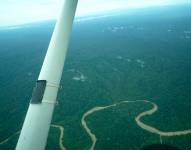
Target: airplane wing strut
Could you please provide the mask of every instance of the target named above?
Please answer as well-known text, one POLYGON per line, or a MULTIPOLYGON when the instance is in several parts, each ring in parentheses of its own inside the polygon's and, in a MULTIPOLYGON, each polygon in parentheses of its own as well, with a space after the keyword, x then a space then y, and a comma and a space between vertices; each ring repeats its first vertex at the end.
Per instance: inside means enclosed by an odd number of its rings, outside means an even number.
POLYGON ((32 97, 29 106, 25 119, 21 132, 16 148, 16 150, 44 150, 45 148, 49 130, 53 112, 55 107, 57 94, 59 87, 64 65, 66 53, 68 48, 69 38, 75 13, 77 5, 78 0, 64 0, 62 10, 60 16, 57 21, 50 43, 43 63, 36 86, 34 89, 32 97))

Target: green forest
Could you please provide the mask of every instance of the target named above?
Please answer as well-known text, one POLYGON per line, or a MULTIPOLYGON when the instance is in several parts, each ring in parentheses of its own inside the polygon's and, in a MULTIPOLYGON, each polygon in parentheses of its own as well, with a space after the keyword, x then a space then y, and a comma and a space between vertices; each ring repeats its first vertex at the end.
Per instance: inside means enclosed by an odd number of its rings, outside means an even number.
MULTIPOLYGON (((64 139, 63 143, 67 150, 88 150, 91 145, 91 140, 81 124, 81 119, 84 113, 96 106, 105 106, 127 100, 131 101, 140 100, 147 100, 153 102, 158 106, 158 110, 150 116, 141 118, 143 122, 163 131, 179 131, 191 128, 191 58, 191 19, 190 6, 174 6, 169 8, 165 7, 161 7, 157 9, 141 10, 129 10, 129 12, 108 12, 109 17, 83 21, 74 22, 70 44, 67 56, 60 88, 57 99, 58 103, 55 110, 52 122, 54 124, 60 125, 64 127, 64 139)), ((0 80, 1 84, 0 89, 0 142, 13 135, 12 139, 4 144, 0 145, 0 149, 5 150, 9 150, 14 149, 18 138, 14 133, 20 130, 26 114, 31 96, 51 37, 55 22, 51 21, 41 23, 27 24, 21 28, 13 30, 5 29, 0 31, 0 80)), ((86 122, 98 139, 95 148, 97 150, 111 149, 126 150, 138 150, 147 145, 160 143, 160 136, 141 129, 135 122, 135 117, 142 112, 152 108, 151 104, 140 103, 122 104, 115 107, 96 112, 87 117, 86 122)), ((170 137, 161 137, 163 143, 176 146, 182 150, 190 150, 191 146, 191 134, 187 135, 170 137)), ((59 149, 59 130, 51 126, 46 148, 48 150, 55 150, 59 149)))

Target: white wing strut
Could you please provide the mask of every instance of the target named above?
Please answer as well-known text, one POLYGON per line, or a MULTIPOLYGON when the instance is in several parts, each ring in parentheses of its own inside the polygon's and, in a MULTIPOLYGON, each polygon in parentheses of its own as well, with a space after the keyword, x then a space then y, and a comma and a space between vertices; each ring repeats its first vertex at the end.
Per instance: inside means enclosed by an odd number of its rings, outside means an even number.
POLYGON ((44 150, 45 148, 49 130, 53 112, 56 101, 57 94, 61 78, 67 50, 68 46, 69 38, 75 13, 76 8, 78 0, 64 0, 64 2, 60 17, 58 18, 51 40, 47 52, 37 83, 35 88, 33 94, 23 126, 21 132, 16 148, 16 150, 44 150))

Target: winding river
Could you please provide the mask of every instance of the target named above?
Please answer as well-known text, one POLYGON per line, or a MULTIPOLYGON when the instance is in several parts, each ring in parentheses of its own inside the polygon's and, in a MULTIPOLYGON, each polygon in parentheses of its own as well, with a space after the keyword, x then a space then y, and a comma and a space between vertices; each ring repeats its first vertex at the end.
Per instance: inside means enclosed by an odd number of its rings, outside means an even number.
POLYGON ((98 111, 99 111, 111 108, 111 107, 115 107, 121 104, 126 103, 132 103, 143 102, 152 104, 153 108, 149 110, 143 112, 139 114, 135 118, 136 124, 141 128, 147 131, 152 133, 157 134, 161 137, 162 136, 169 136, 167 137, 174 136, 179 136, 184 135, 191 134, 191 129, 180 131, 176 131, 168 132, 162 131, 156 128, 146 124, 141 121, 141 118, 145 116, 151 115, 158 110, 158 106, 154 103, 146 100, 138 100, 134 101, 122 101, 122 102, 111 105, 106 106, 102 107, 95 107, 89 110, 85 113, 84 114, 81 120, 82 125, 85 130, 91 139, 92 143, 90 149, 90 150, 94 150, 96 143, 97 139, 96 136, 91 130, 88 126, 85 120, 88 116, 98 111))
MULTIPOLYGON (((86 118, 90 116, 92 114, 96 112, 115 107, 121 104, 128 103, 133 103, 142 102, 151 104, 153 106, 152 108, 141 113, 136 116, 135 119, 136 124, 141 128, 151 133, 159 135, 160 137, 163 136, 169 136, 167 137, 174 136, 179 136, 184 135, 191 134, 191 129, 179 131, 172 131, 168 132, 164 131, 161 130, 144 123, 144 122, 141 121, 141 118, 145 116, 149 116, 156 112, 158 110, 158 106, 154 103, 146 100, 138 100, 134 101, 121 101, 121 102, 110 105, 104 106, 97 106, 91 109, 84 113, 81 119, 81 123, 86 132, 89 136, 92 142, 90 149, 90 150, 94 150, 96 144, 97 138, 95 134, 91 130, 88 126, 86 122, 86 118)), ((66 149, 63 144, 64 132, 64 127, 60 125, 52 124, 51 125, 51 126, 60 130, 59 142, 59 146, 61 150, 66 150, 66 149)), ((20 133, 20 131, 18 131, 6 139, 0 142, 0 145, 2 145, 6 143, 12 138, 16 135, 20 133)))
POLYGON ((60 130, 59 143, 60 150, 66 150, 66 149, 63 144, 64 132, 64 127, 59 125, 51 124, 51 127, 58 128, 60 130))

